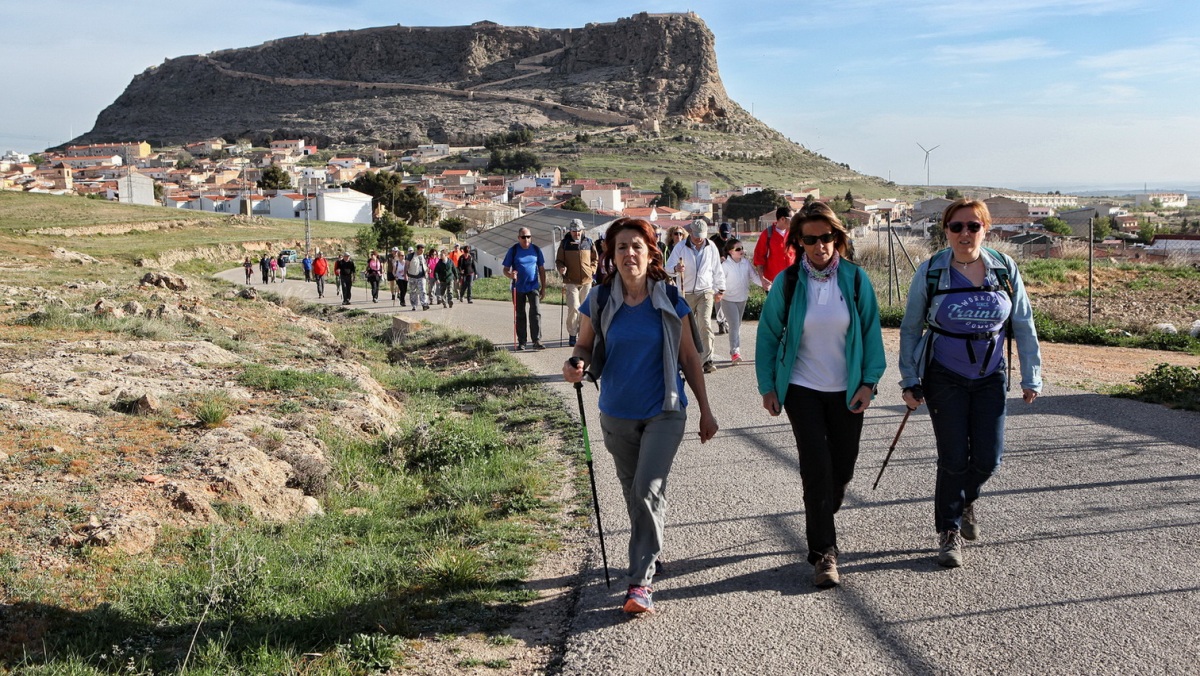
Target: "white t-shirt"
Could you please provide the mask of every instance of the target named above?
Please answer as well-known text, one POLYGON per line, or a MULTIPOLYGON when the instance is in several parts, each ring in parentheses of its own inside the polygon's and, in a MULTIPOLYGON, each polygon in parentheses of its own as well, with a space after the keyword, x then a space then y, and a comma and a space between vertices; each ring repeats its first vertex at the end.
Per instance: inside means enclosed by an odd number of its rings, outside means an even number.
POLYGON ((850 325, 850 310, 835 277, 825 282, 807 280, 807 305, 802 334, 796 359, 793 365, 790 383, 823 392, 838 392, 847 390, 846 336, 850 325))

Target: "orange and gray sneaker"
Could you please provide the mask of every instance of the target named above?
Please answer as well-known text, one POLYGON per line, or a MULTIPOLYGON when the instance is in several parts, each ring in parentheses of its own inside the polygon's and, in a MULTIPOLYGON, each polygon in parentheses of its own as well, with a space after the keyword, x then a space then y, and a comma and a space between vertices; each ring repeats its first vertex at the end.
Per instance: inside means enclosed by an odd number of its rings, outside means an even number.
POLYGON ((650 587, 638 585, 630 585, 623 606, 623 610, 627 613, 633 614, 650 613, 654 612, 653 602, 651 597, 652 591, 650 587))

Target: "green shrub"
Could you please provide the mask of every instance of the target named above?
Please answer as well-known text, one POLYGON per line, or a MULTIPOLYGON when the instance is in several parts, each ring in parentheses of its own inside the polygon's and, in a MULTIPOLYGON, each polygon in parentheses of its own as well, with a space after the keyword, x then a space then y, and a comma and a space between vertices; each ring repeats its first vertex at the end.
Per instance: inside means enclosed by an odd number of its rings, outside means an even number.
POLYGON ((1200 367, 1175 366, 1160 362, 1151 372, 1138 375, 1134 380, 1135 388, 1122 395, 1141 400, 1189 410, 1200 411, 1200 367))
POLYGON ((192 411, 203 427, 210 429, 223 425, 231 413, 231 402, 223 392, 212 392, 200 397, 195 401, 192 411))
POLYGON ((490 457, 505 447, 505 440, 495 428, 470 419, 446 418, 440 416, 429 422, 416 425, 406 432, 399 441, 398 448, 404 455, 406 465, 410 470, 424 472, 435 472, 451 466, 462 465, 470 460, 490 457))
POLYGON ((251 364, 246 366, 237 380, 240 384, 262 390, 320 396, 328 390, 340 390, 353 391, 359 389, 354 383, 344 378, 332 374, 290 369, 275 369, 258 364, 251 364))

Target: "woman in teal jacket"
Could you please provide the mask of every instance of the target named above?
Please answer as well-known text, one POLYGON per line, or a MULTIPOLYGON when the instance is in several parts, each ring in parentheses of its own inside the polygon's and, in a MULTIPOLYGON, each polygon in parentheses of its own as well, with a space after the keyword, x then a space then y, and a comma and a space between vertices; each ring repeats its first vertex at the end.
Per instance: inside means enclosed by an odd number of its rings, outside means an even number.
POLYGON ((814 565, 814 584, 825 588, 840 584, 836 565, 838 553, 834 517, 841 505, 858 455, 863 418, 886 367, 877 300, 866 272, 844 258, 849 246, 849 234, 832 209, 821 203, 813 203, 792 217, 787 244, 803 255, 781 276, 785 283, 773 285, 762 310, 756 341, 756 376, 764 407, 773 417, 786 410, 798 446, 805 512, 809 562, 814 565))

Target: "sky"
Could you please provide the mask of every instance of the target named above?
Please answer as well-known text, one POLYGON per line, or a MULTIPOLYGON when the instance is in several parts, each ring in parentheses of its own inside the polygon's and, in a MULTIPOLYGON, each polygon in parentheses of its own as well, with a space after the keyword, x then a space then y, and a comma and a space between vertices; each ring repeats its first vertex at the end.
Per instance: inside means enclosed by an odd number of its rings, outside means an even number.
POLYGON ((0 150, 39 151, 90 130, 101 110, 117 98, 135 75, 167 58, 256 45, 278 37, 398 24, 413 26, 466 25, 480 20, 557 29, 611 21, 640 12, 696 11, 714 34, 721 76, 730 98, 794 141, 861 172, 909 185, 959 185, 1070 191, 1123 187, 1175 188, 1200 186, 1200 4, 1194 0, 1013 0, 671 1, 585 3, 561 0, 415 2, 388 0, 211 0, 184 4, 147 0, 48 0, 44 2, 0 0, 0 24, 6 28, 0 47, 0 150))

